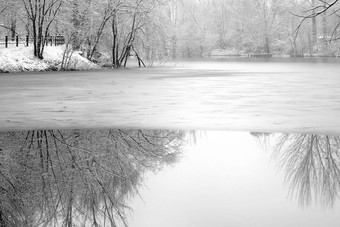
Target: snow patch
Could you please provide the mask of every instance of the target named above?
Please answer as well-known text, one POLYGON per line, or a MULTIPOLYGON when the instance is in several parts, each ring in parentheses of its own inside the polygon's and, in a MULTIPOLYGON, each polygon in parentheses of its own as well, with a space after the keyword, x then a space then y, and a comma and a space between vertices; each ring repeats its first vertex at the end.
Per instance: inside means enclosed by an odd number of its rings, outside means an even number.
MULTIPOLYGON (((12 72, 35 71, 41 71, 60 70, 61 65, 65 48, 65 45, 61 46, 46 46, 44 52, 44 59, 42 60, 37 59, 33 54, 33 47, 27 47, 5 48, 0 49, 0 72, 12 72)), ((72 55, 68 69, 73 70, 88 70, 101 68, 99 66, 93 63, 85 58, 81 56, 79 51, 75 51, 72 55)))

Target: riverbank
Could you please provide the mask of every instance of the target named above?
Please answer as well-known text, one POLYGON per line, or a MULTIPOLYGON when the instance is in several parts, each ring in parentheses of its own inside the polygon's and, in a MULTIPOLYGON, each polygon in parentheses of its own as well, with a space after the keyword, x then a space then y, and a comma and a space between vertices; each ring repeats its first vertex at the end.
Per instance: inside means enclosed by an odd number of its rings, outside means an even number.
MULTIPOLYGON (((61 70, 62 64, 63 55, 65 50, 65 45, 61 46, 46 46, 44 52, 44 59, 42 60, 38 59, 33 56, 33 47, 2 48, 0 51, 0 73, 17 72, 44 71, 57 71, 61 70)), ((98 65, 93 63, 80 55, 78 51, 74 51, 71 57, 68 65, 67 70, 92 70, 102 68, 98 65)))

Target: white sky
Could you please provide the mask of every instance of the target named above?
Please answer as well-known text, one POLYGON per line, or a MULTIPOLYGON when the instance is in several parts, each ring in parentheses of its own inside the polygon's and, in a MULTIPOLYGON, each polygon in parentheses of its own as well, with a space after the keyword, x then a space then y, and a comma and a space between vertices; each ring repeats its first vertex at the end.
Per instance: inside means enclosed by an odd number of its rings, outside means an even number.
POLYGON ((298 207, 296 199, 289 199, 287 187, 283 185, 283 174, 278 172, 274 161, 270 162, 270 153, 260 149, 255 138, 248 133, 242 132, 235 133, 222 131, 216 132, 209 131, 197 144, 186 149, 183 160, 172 168, 167 168, 156 175, 152 175, 145 183, 147 187, 140 191, 144 201, 137 197, 131 204, 134 210, 129 221, 131 227, 244 227, 302 227, 339 226, 339 218, 340 210, 337 206, 333 211, 319 207, 315 207, 304 209, 298 207))

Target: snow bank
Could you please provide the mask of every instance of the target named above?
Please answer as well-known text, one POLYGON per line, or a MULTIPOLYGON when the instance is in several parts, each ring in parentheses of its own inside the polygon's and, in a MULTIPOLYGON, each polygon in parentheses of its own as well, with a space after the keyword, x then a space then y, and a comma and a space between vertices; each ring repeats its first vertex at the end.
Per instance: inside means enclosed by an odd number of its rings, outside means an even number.
MULTIPOLYGON (((11 72, 34 71, 41 71, 60 70, 63 54, 65 49, 65 45, 63 46, 49 46, 45 47, 44 54, 44 60, 39 60, 33 56, 33 47, 0 48, 0 72, 11 72)), ((80 55, 76 50, 71 57, 70 63, 68 68, 71 70, 88 70, 101 68, 99 66, 91 62, 85 58, 80 55)))

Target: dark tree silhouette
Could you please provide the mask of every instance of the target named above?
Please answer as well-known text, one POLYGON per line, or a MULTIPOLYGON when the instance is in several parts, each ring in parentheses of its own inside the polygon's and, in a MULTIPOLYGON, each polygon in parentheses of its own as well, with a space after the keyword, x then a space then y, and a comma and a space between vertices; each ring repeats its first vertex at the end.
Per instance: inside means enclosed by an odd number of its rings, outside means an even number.
POLYGON ((340 19, 339 21, 333 29, 332 34, 330 40, 326 40, 327 38, 327 16, 329 17, 334 16, 338 18, 340 17, 339 10, 340 12, 340 7, 339 0, 334 0, 330 2, 326 0, 312 0, 311 7, 307 10, 301 13, 302 14, 298 14, 292 13, 296 16, 301 18, 301 20, 296 30, 298 32, 300 28, 305 21, 309 19, 312 19, 313 25, 313 42, 315 42, 316 30, 316 23, 315 19, 318 17, 322 17, 323 25, 323 37, 325 44, 326 42, 327 41, 331 41, 335 39, 338 39, 340 37, 335 37, 340 25, 340 19))
POLYGON ((33 36, 34 52, 34 56, 40 58, 38 59, 43 59, 43 55, 46 39, 49 33, 49 30, 52 23, 56 18, 57 13, 59 12, 64 0, 46 0, 42 1, 38 0, 21 0, 24 6, 24 8, 30 21, 30 25, 32 30, 33 36))
POLYGON ((138 193, 138 189, 141 184, 146 171, 158 171, 165 165, 174 163, 178 157, 185 133, 180 131, 162 130, 120 130, 62 130, 36 130, 24 132, 0 133, 0 146, 2 150, 0 154, 0 226, 37 226, 51 224, 70 227, 81 224, 85 226, 102 226, 104 221, 110 226, 115 226, 119 223, 123 223, 126 227, 125 211, 130 209, 126 203, 126 199, 138 193))

